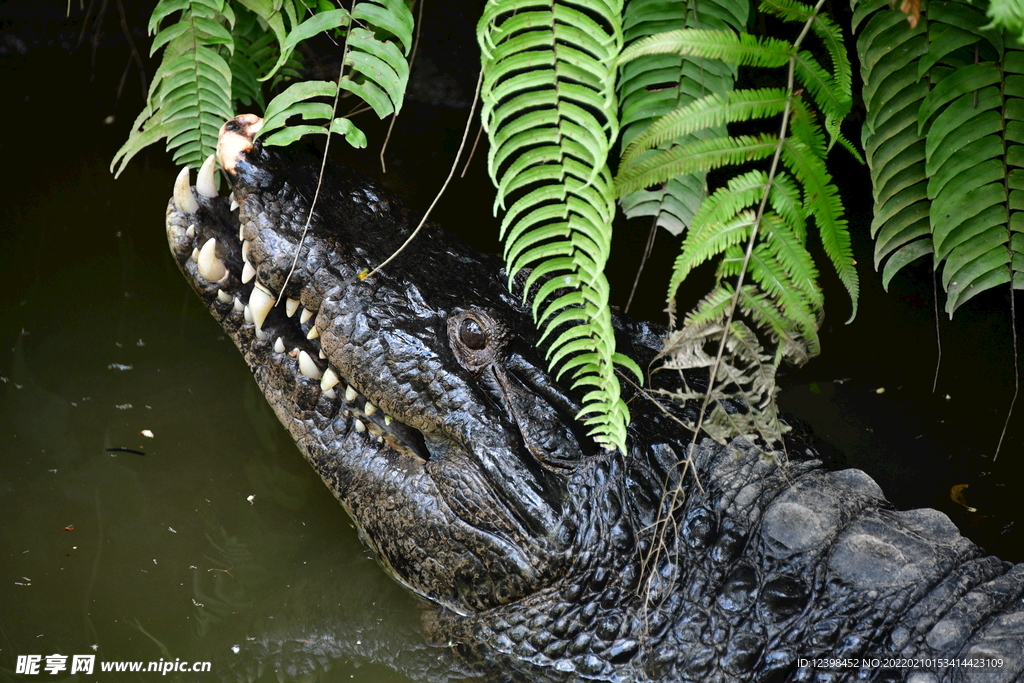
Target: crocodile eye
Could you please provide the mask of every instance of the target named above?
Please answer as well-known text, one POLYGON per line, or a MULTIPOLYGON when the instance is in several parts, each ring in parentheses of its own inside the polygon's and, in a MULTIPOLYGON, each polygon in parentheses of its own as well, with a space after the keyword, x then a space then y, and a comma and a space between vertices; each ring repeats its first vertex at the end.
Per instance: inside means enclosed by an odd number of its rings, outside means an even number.
POLYGON ((486 346, 487 341, 485 333, 478 322, 471 318, 467 318, 461 322, 459 329, 459 339, 468 349, 481 350, 486 346))

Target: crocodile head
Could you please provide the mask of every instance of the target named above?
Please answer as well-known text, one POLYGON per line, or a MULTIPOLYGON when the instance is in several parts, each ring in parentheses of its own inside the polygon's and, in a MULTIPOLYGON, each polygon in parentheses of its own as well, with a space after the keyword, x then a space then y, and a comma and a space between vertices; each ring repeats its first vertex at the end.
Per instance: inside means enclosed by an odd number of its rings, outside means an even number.
POLYGON ((594 555, 583 549, 624 538, 608 531, 622 520, 622 505, 592 505, 594 496, 607 495, 607 471, 617 456, 598 449, 575 426, 576 400, 549 377, 534 347, 529 314, 508 290, 501 264, 428 223, 407 248, 368 278, 359 275, 385 262, 409 238, 414 224, 404 208, 368 180, 328 166, 311 218, 308 212, 318 189, 317 164, 252 140, 262 120, 243 114, 224 125, 218 144, 219 163, 232 181, 237 212, 215 190, 212 159, 201 171, 193 190, 184 171, 167 211, 166 225, 171 251, 187 279, 242 352, 265 396, 313 466, 342 503, 387 571, 414 591, 459 614, 471 614, 517 600, 552 584, 594 555))

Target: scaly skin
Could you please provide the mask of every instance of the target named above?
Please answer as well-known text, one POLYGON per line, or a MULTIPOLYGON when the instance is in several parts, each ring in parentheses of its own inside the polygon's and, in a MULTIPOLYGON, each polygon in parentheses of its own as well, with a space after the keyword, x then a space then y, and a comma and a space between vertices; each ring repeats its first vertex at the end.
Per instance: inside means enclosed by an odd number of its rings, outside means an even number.
MULTIPOLYGON (((1024 666, 1024 569, 984 555, 934 510, 893 511, 872 479, 858 470, 827 472, 805 446, 792 450, 789 464, 739 439, 724 447, 705 439, 694 449, 687 496, 677 510, 657 562, 645 568, 664 484, 677 482, 676 465, 691 439, 672 417, 624 388, 634 416, 628 455, 598 450, 571 419, 579 407, 574 397, 550 378, 534 347, 529 314, 507 290, 500 264, 430 224, 407 251, 373 277, 361 281, 357 274, 384 261, 411 232, 410 217, 397 201, 365 179, 330 170, 307 233, 302 237, 317 167, 251 142, 260 119, 246 114, 224 125, 219 146, 221 166, 234 178, 237 218, 222 199, 179 187, 166 215, 171 250, 189 282, 238 346, 274 411, 352 518, 388 573, 433 605, 426 619, 428 630, 499 679, 551 680, 780 681, 904 680, 914 682, 1020 680, 1024 666), (253 294, 253 281, 242 285, 243 261, 239 230, 256 280, 271 294, 253 294), (941 657, 1001 660, 1001 666, 949 665, 941 657), (311 317, 289 316, 285 298, 298 300, 311 317), (251 302, 261 331, 237 309, 251 302), (260 300, 268 307, 284 288, 282 299, 260 322, 260 300), (822 668, 819 658, 847 658, 839 667, 822 668), (885 667, 889 655, 909 660, 885 667)), ((659 331, 644 324, 617 320, 620 348, 645 365, 656 352, 659 331)))

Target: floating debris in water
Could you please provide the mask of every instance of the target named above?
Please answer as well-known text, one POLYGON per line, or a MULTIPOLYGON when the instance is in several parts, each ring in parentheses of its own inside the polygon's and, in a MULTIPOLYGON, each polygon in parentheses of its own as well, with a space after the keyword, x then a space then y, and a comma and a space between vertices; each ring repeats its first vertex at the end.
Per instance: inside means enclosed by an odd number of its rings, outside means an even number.
POLYGON ((120 410, 127 410, 133 408, 132 404, 128 403, 124 403, 126 404, 121 404, 115 405, 115 409, 116 408, 120 410))
POLYGON ((112 363, 107 366, 107 369, 112 370, 124 371, 128 371, 133 369, 132 365, 123 364, 119 363, 112 363))
POLYGON ((145 456, 146 454, 144 451, 122 447, 111 447, 104 449, 108 452, 114 453, 121 452, 129 453, 141 456, 145 456))
POLYGON ((151 430, 147 429, 145 429, 140 432, 142 436, 149 438, 154 438, 154 434, 151 430))

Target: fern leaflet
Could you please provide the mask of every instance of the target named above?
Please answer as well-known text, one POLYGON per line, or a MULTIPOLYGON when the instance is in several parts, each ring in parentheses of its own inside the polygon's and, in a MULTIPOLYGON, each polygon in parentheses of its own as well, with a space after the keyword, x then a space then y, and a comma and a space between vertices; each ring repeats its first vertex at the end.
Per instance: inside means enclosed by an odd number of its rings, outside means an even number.
POLYGON ((623 364, 641 376, 634 363, 616 353, 604 269, 609 253, 615 193, 606 158, 619 130, 613 65, 622 45, 621 2, 589 5, 584 9, 569 3, 528 0, 490 0, 477 27, 484 68, 482 119, 490 141, 489 170, 498 192, 494 209, 505 209, 501 227, 510 284, 520 270, 535 265, 522 294, 530 302, 551 366, 559 376, 571 371, 572 386, 585 392, 580 417, 598 442, 624 451, 629 413, 622 399, 613 363, 623 364))

